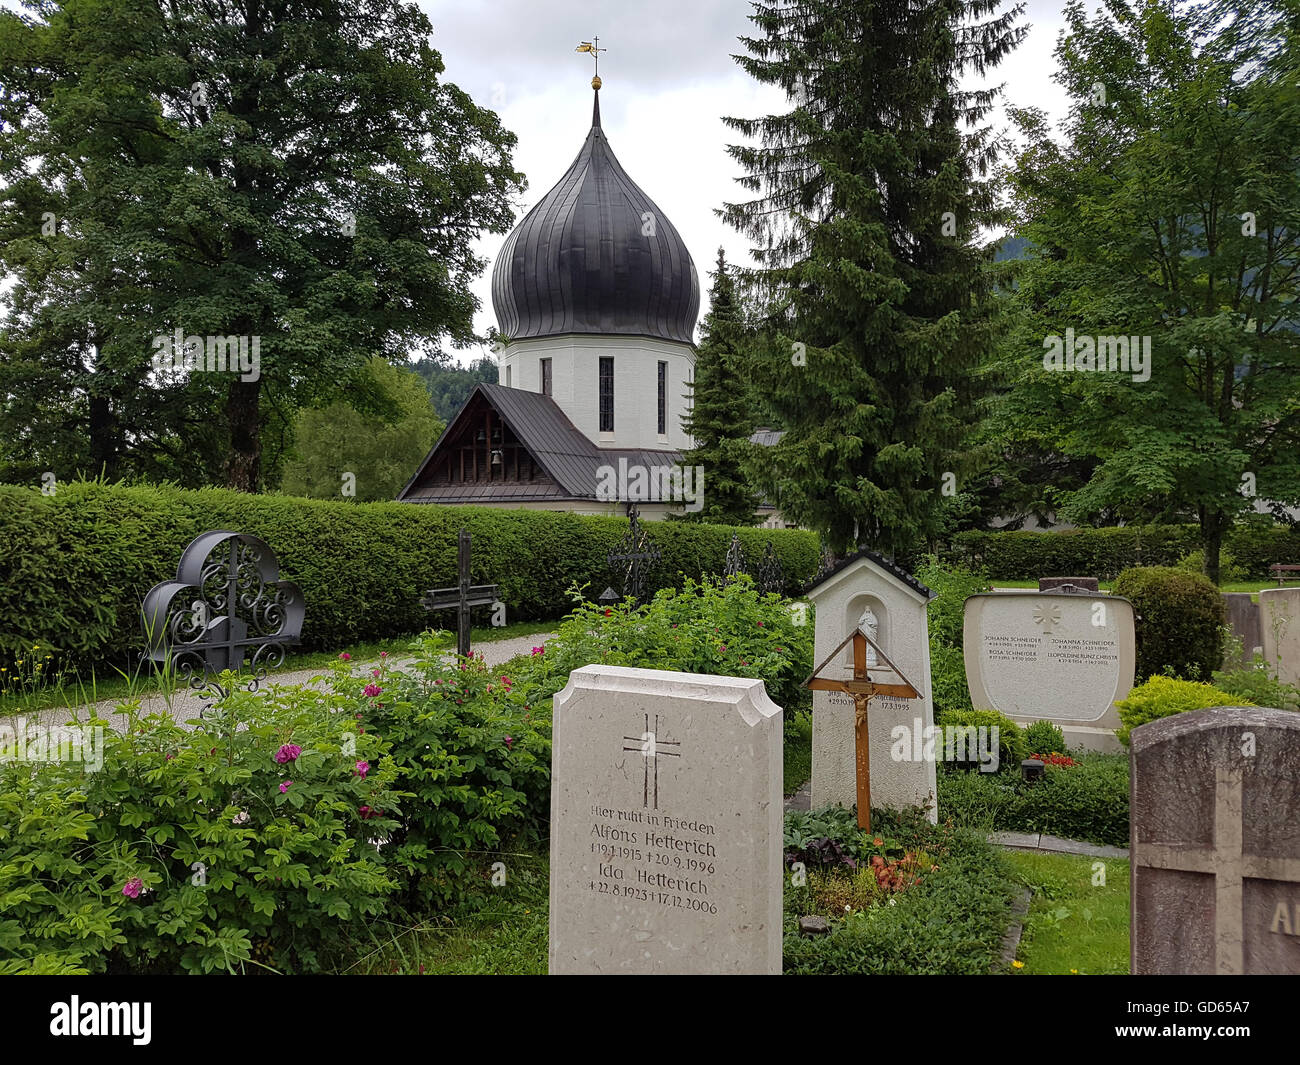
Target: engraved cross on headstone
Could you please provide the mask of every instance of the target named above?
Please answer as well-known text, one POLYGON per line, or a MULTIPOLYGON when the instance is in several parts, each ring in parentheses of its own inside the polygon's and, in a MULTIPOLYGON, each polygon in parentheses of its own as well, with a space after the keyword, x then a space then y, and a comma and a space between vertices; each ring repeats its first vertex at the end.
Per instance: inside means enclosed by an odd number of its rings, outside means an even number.
POLYGON ((452 609, 457 610, 457 653, 462 656, 470 655, 470 608, 477 606, 491 605, 499 600, 499 590, 496 584, 472 586, 470 582, 470 554, 471 538, 467 529, 461 528, 458 534, 458 573, 459 581, 457 587, 430 590, 420 601, 425 610, 436 611, 452 609))
POLYGON ((643 777, 643 807, 658 809, 659 785, 659 757, 681 757, 681 751, 666 748, 680 748, 682 741, 671 741, 660 738, 659 715, 656 715, 654 730, 650 729, 648 713, 645 713, 645 729, 640 737, 625 735, 623 751, 639 753, 644 758, 643 777), (653 792, 651 792, 651 763, 653 763, 653 792))

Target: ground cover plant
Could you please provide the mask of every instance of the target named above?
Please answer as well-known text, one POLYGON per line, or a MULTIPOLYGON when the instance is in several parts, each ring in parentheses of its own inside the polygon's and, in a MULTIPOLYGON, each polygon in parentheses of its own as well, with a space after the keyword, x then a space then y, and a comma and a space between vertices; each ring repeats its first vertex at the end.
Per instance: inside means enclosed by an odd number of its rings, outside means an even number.
POLYGON ((786 974, 989 973, 1008 925, 1015 886, 1000 852, 979 835, 947 823, 932 826, 921 811, 872 811, 872 831, 859 830, 854 811, 832 807, 801 814, 787 813, 784 966, 786 974), (830 924, 830 934, 806 936, 797 932, 799 916, 824 916, 830 924), (801 863, 807 879, 791 875, 791 862, 801 863))

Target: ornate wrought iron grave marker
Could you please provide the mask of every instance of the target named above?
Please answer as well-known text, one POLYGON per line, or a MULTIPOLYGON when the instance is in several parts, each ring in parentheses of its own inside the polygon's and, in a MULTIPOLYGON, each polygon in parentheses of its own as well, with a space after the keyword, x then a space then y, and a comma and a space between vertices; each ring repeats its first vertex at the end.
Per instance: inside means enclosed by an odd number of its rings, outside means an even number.
POLYGON ((470 582, 470 565, 471 537, 467 529, 461 528, 458 534, 458 587, 430 590, 421 600, 421 604, 426 610, 435 611, 453 609, 457 610, 457 651, 460 656, 470 655, 470 608, 477 606, 491 605, 499 601, 499 590, 496 584, 472 586, 470 582))
POLYGON ((608 555, 609 568, 623 573, 622 588, 624 597, 630 596, 637 602, 642 600, 650 570, 661 561, 661 553, 639 521, 639 511, 634 505, 628 509, 629 528, 619 548, 608 555))
POLYGON ((210 678, 225 670, 241 670, 247 658, 253 673, 252 689, 268 670, 283 663, 287 647, 298 644, 305 615, 305 601, 297 584, 279 579, 279 563, 270 547, 257 536, 229 530, 213 530, 197 536, 182 552, 175 580, 155 584, 142 602, 142 619, 147 645, 144 657, 160 665, 168 662, 189 677, 191 688, 211 688, 225 694, 210 678))

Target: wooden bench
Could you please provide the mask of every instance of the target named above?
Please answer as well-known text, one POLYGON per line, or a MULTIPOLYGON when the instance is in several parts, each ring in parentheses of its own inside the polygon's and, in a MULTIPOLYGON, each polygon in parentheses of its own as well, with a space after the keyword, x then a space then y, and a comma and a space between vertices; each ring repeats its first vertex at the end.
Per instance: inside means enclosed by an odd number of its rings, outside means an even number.
POLYGON ((1272 564, 1270 567, 1270 572, 1277 580, 1279 586, 1283 585, 1285 581, 1292 580, 1300 580, 1300 565, 1272 564))

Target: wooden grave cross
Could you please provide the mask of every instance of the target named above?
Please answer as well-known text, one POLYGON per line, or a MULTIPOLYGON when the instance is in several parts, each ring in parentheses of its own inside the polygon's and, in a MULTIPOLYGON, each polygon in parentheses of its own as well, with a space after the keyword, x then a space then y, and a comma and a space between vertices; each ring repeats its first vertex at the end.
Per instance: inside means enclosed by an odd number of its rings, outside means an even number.
POLYGON ((458 535, 458 576, 459 582, 457 587, 430 590, 421 600, 421 606, 430 611, 455 609, 457 613, 457 653, 462 656, 470 656, 470 608, 478 606, 491 605, 499 600, 499 590, 497 584, 479 585, 470 585, 470 553, 471 537, 466 528, 460 528, 458 535))
POLYGON ((835 691, 851 695, 855 705, 855 745, 858 823, 860 828, 870 831, 870 755, 868 728, 868 701, 876 695, 889 695, 904 698, 919 698, 920 693, 873 639, 858 627, 823 661, 805 681, 803 686, 812 690, 835 691), (853 645, 853 678, 845 680, 819 676, 851 641, 853 645), (877 683, 870 678, 866 661, 866 648, 869 643, 881 660, 901 679, 903 683, 877 683))

